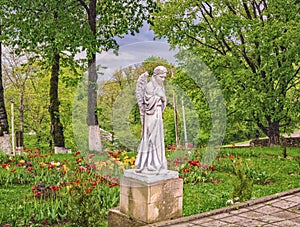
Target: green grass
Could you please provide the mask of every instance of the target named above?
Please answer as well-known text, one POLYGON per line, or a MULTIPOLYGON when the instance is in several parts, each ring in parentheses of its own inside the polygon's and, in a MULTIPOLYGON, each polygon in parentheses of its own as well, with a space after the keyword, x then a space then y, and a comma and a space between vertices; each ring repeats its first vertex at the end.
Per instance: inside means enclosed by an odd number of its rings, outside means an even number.
MULTIPOLYGON (((300 165, 299 161, 300 153, 300 148, 287 148, 288 157, 285 159, 282 158, 282 150, 279 146, 272 148, 255 148, 231 149, 227 148, 220 151, 221 156, 225 155, 227 156, 232 155, 246 160, 252 164, 253 168, 258 169, 257 172, 268 179, 264 185, 258 184, 254 184, 251 199, 253 199, 300 187, 300 165)), ((214 179, 218 179, 220 183, 216 184, 212 183, 202 183, 194 185, 190 184, 184 184, 183 203, 183 215, 186 216, 204 212, 227 206, 232 204, 226 204, 227 200, 231 199, 230 195, 233 189, 233 181, 235 177, 230 168, 231 168, 230 164, 227 159, 216 159, 213 165, 219 166, 219 170, 213 171, 212 175, 214 179)))
POLYGON ((232 189, 231 184, 230 186, 230 181, 226 181, 228 182, 223 182, 219 184, 210 184, 206 183, 202 184, 192 185, 184 184, 183 203, 183 216, 187 216, 208 211, 222 207, 226 206, 226 202, 229 198, 229 194, 232 189))
POLYGON ((16 210, 19 203, 21 201, 28 195, 28 191, 30 193, 31 186, 27 185, 13 185, 9 186, 0 186, 0 202, 1 200, 0 207, 0 223, 5 223, 5 220, 9 220, 11 215, 12 216, 17 214, 16 210))

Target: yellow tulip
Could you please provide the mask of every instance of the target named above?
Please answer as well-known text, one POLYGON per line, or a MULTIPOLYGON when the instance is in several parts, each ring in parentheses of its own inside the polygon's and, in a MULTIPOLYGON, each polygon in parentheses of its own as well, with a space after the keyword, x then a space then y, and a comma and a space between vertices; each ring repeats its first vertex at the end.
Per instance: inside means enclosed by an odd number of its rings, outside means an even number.
POLYGON ((63 167, 64 171, 68 172, 70 170, 64 163, 63 167))
POLYGON ((58 163, 54 163, 54 166, 60 166, 60 162, 56 162, 58 163))
POLYGON ((68 192, 73 188, 71 187, 73 186, 70 185, 66 186, 66 187, 68 191, 68 192))

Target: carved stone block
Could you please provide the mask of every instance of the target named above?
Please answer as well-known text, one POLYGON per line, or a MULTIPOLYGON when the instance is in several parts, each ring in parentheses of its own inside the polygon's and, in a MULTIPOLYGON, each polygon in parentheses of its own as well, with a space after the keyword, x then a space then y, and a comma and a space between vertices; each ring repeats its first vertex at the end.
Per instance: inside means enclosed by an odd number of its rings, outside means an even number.
POLYGON ((150 223, 177 218, 182 216, 182 203, 183 183, 182 179, 178 178, 164 180, 157 182, 152 183, 148 183, 132 178, 122 177, 120 184, 120 211, 132 218, 146 223, 150 223))

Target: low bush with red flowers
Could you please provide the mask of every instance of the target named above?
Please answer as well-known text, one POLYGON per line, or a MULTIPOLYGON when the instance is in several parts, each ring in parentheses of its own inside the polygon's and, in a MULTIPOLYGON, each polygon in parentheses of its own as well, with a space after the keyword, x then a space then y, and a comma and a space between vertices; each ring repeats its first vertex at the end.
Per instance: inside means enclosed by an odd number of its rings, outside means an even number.
MULTIPOLYGON (((0 189, 15 187, 26 187, 28 191, 19 196, 19 201, 15 201, 16 205, 12 211, 14 215, 9 212, 1 212, 1 205, 0 209, 0 224, 8 224, 12 226, 17 226, 52 225, 66 223, 70 224, 74 223, 81 226, 101 226, 106 217, 109 208, 117 205, 119 200, 119 181, 117 177, 109 174, 103 175, 98 174, 102 172, 96 167, 94 163, 90 163, 86 155, 78 151, 71 154, 54 154, 50 152, 42 152, 35 150, 25 150, 22 155, 16 156, 0 155, 0 189)), ((114 160, 108 153, 105 161, 110 160, 113 164, 114 160)))

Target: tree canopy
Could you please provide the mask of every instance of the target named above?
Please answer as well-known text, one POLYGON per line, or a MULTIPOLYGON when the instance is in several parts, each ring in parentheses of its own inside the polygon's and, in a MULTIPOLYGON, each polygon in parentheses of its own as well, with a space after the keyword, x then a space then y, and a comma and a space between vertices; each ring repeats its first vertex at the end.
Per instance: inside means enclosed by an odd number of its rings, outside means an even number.
POLYGON ((282 1, 278 0, 270 1, 242 1, 212 0, 203 2, 190 0, 184 1, 171 0, 161 2, 159 12, 155 13, 153 29, 159 38, 165 37, 173 47, 178 46, 189 50, 196 55, 211 69, 221 85, 226 102, 226 106, 229 114, 234 117, 236 121, 245 121, 254 122, 269 138, 271 144, 278 143, 279 139, 280 128, 286 130, 298 123, 300 106, 299 102, 300 38, 300 28, 299 24, 300 18, 299 10, 300 6, 292 0, 282 1))
POLYGON ((64 142, 63 127, 59 118, 59 112, 58 84, 61 65, 73 65, 76 53, 86 51, 87 56, 86 61, 88 68, 89 81, 88 88, 89 97, 88 100, 88 125, 94 125, 98 127, 98 122, 96 113, 97 105, 97 91, 96 54, 110 49, 117 49, 118 45, 116 41, 116 37, 121 37, 125 34, 130 33, 134 35, 143 24, 143 21, 148 19, 149 15, 155 8, 155 4, 152 0, 142 1, 127 0, 122 2, 107 0, 103 1, 91 0, 43 1, 39 0, 30 2, 21 0, 19 1, 0 1, 3 34, 1 38, 5 44, 13 46, 19 52, 34 52, 36 56, 42 58, 50 65, 52 74, 50 81, 50 88, 49 92, 50 100, 51 131, 53 136, 55 146, 64 147, 64 142))
MULTIPOLYGON (((136 79, 144 69, 150 72, 159 64, 165 64, 171 70, 168 63, 154 57, 148 59, 139 67, 132 67, 114 74, 115 81, 107 83, 104 87, 102 96, 98 97, 98 77, 96 65, 96 54, 111 49, 118 49, 117 38, 121 38, 126 34, 136 34, 145 21, 152 23, 152 28, 158 38, 166 38, 173 48, 180 46, 181 50, 177 57, 179 64, 172 82, 181 87, 193 103, 200 119, 200 136, 196 142, 206 143, 210 139, 206 131, 216 132, 214 139, 221 141, 225 130, 226 119, 222 119, 227 111, 227 130, 231 135, 230 140, 241 131, 253 131, 258 128, 269 137, 271 144, 280 143, 280 132, 288 132, 299 125, 300 101, 300 36, 299 15, 300 5, 298 0, 249 1, 241 0, 223 0, 195 1, 191 0, 143 1, 127 0, 123 1, 101 0, 73 0, 57 1, 43 0, 29 1, 25 0, 13 1, 1 0, 0 24, 1 28, 0 43, 13 48, 12 52, 20 56, 27 52, 31 58, 28 64, 16 66, 14 70, 5 68, 4 83, 8 95, 7 99, 21 94, 25 110, 20 112, 20 117, 24 116, 24 130, 30 129, 29 119, 34 120, 37 128, 50 131, 46 125, 50 123, 54 145, 64 146, 64 132, 68 133, 68 139, 72 134, 70 129, 71 117, 60 111, 59 106, 71 115, 71 100, 64 96, 72 93, 66 87, 77 86, 83 75, 82 69, 88 70, 88 83, 84 83, 87 94, 84 98, 88 108, 87 126, 103 127, 107 131, 113 132, 111 112, 120 91, 128 85, 133 86, 136 79), (80 52, 86 53, 84 61, 77 61, 74 56, 80 52), (29 89, 35 90, 37 100, 29 100, 29 89), (49 96, 42 95, 35 86, 42 86, 41 91, 49 90, 49 96), (42 103, 41 117, 33 113, 41 108, 35 101, 42 103), (50 118, 45 118, 45 109, 48 104, 50 118), (40 85, 31 79, 36 78, 40 85), (222 95, 219 91, 219 84, 222 90, 222 95), (34 71, 24 72, 30 68, 34 71)), ((0 136, 3 131, 8 131, 8 124, 4 102, 4 96, 0 71, 0 136)), ((137 105, 131 111, 131 128, 137 135, 140 130, 137 105)), ((170 105, 166 113, 166 122, 171 129, 173 123, 170 119, 174 117, 170 105)), ((167 132, 168 141, 173 142, 174 133, 173 129, 167 132)), ((98 131, 93 134, 99 136, 98 131)))

